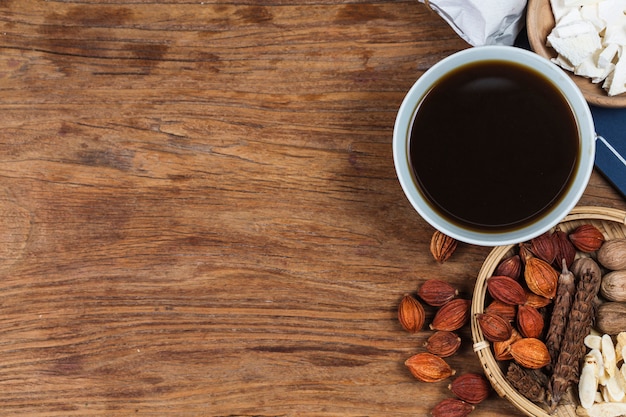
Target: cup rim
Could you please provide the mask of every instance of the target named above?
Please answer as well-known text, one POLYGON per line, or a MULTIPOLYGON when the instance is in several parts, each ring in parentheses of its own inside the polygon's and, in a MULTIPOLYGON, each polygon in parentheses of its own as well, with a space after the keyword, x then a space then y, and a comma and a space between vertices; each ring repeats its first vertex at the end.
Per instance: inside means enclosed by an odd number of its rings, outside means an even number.
POLYGON ((393 158, 397 176, 405 195, 413 207, 423 219, 436 229, 449 236, 466 243, 482 246, 499 246, 524 242, 542 234, 557 225, 577 204, 585 190, 594 167, 595 155, 595 129, 590 108, 582 93, 568 74, 547 59, 533 52, 513 46, 489 45, 465 49, 454 53, 438 62, 420 76, 407 93, 400 106, 395 121, 393 135, 393 158), (542 73, 561 91, 569 103, 577 121, 580 138, 580 161, 574 179, 567 192, 554 207, 540 217, 537 221, 518 229, 506 231, 484 232, 465 229, 449 221, 434 211, 417 189, 409 161, 408 150, 411 124, 419 103, 434 83, 445 74, 459 66, 483 60, 489 60, 514 62, 542 73))

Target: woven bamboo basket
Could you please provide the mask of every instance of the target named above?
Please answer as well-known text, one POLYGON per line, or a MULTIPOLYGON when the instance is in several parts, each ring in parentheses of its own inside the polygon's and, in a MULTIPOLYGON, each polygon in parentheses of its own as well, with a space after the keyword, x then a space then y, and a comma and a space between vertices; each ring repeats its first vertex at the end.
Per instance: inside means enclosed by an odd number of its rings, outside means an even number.
MULTIPOLYGON (((510 385, 505 376, 507 363, 499 363, 495 358, 489 342, 485 340, 476 320, 475 315, 484 311, 488 297, 486 281, 490 277, 501 260, 513 254, 516 245, 495 247, 486 258, 478 275, 474 290, 471 307, 472 316, 471 327, 474 349, 482 365, 486 376, 499 396, 508 400, 517 408, 528 416, 537 417, 577 417, 576 409, 579 405, 576 387, 572 386, 555 411, 551 415, 545 406, 533 403, 510 385)), ((561 230, 568 232, 583 224, 592 224, 601 230, 607 239, 626 238, 626 212, 614 209, 599 207, 581 207, 574 208, 558 226, 561 230)))

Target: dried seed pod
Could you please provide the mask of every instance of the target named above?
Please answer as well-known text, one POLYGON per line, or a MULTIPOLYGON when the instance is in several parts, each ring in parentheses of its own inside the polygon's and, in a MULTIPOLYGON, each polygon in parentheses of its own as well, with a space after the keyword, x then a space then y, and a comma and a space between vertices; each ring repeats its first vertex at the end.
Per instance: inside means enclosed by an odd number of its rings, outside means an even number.
POLYGON ((543 332, 544 322, 543 317, 536 308, 525 305, 518 306, 517 321, 517 326, 520 333, 527 338, 539 338, 543 332))
POLYGON ((562 271, 558 279, 558 285, 557 294, 555 298, 554 305, 546 337, 546 344, 552 360, 551 365, 554 366, 559 352, 575 291, 575 278, 572 272, 568 270, 565 259, 562 259, 562 271))
POLYGON ((423 307, 419 301, 409 294, 405 294, 399 304, 398 309, 398 319, 403 328, 410 333, 414 333, 418 332, 423 328, 425 321, 425 312, 423 307))
POLYGON ((531 258, 535 256, 531 249, 530 244, 526 242, 525 242, 518 244, 519 248, 519 255, 523 265, 525 265, 527 259, 531 258))
POLYGON ((476 373, 466 373, 459 376, 450 383, 448 388, 460 399, 471 404, 478 404, 485 400, 489 395, 491 391, 491 386, 484 376, 476 373))
POLYGON ((499 361, 510 360, 514 359, 510 353, 510 347, 513 343, 522 338, 522 336, 513 327, 510 339, 503 341, 498 341, 493 343, 494 358, 499 361))
POLYGON ((511 362, 508 367, 506 375, 506 378, 516 390, 523 394, 527 398, 536 403, 545 403, 547 396, 545 388, 547 384, 547 377, 540 371, 523 368, 514 362, 511 362))
POLYGON ((444 305, 436 312, 432 322, 429 326, 431 330, 438 330, 455 331, 459 329, 469 321, 471 300, 457 298, 450 301, 444 305))
POLYGON ((456 249, 458 243, 456 239, 452 238, 437 230, 433 234, 431 238, 430 246, 430 250, 432 255, 437 262, 442 263, 449 259, 456 249))
POLYGON ((574 261, 576 254, 576 249, 572 243, 569 239, 567 234, 558 228, 552 234, 554 242, 555 250, 556 250, 554 264, 557 268, 561 268, 562 264, 562 260, 565 259, 568 269, 574 261))
POLYGON ((541 340, 534 338, 523 338, 513 343, 510 347, 510 353, 517 364, 525 368, 532 369, 539 369, 550 363, 550 357, 546 346, 541 340))
POLYGON ((458 290, 448 283, 444 281, 436 279, 428 279, 420 287, 417 294, 423 301, 432 306, 441 306, 450 301, 458 295, 458 290))
POLYGON ((603 333, 613 335, 626 331, 626 303, 618 302, 605 302, 600 304, 597 310, 596 317, 596 328, 603 333))
POLYGON ((626 270, 619 270, 607 273, 602 278, 600 293, 605 298, 610 301, 618 301, 622 302, 626 301, 626 270))
POLYGON ((494 271, 493 276, 507 276, 512 278, 518 280, 521 274, 522 268, 522 263, 519 255, 515 254, 504 259, 500 262, 494 271))
POLYGON ((481 330, 485 339, 491 342, 504 341, 510 338, 512 334, 512 327, 509 321, 498 315, 487 313, 477 313, 475 316, 479 327, 481 330))
POLYGON ((538 295, 529 290, 526 290, 526 294, 527 300, 525 305, 534 307, 538 309, 548 306, 552 301, 552 300, 543 296, 538 295))
POLYGON ((541 235, 530 240, 530 249, 535 256, 551 264, 554 260, 556 255, 556 249, 554 245, 554 241, 550 232, 546 232, 541 235))
MULTIPOLYGON (((590 331, 594 316, 594 300, 599 292, 601 277, 599 266, 591 258, 585 258, 584 262, 589 266, 582 267, 582 273, 579 277, 571 309, 568 316, 568 320, 557 360, 554 367, 550 383, 551 403, 551 409, 556 408, 563 394, 572 382, 579 375, 580 365, 585 353, 584 338, 590 331)), ((577 262, 572 263, 572 269, 577 262)))
POLYGON ((515 320, 517 313, 517 306, 512 304, 508 304, 498 300, 494 300, 485 308, 484 312, 498 315, 504 318, 509 321, 515 320))
POLYGON ((427 340, 424 345, 429 352, 441 357, 447 357, 451 356, 457 352, 461 345, 461 338, 456 333, 447 331, 435 331, 427 340))
POLYGON ((466 417, 474 410, 475 406, 456 398, 446 398, 439 402, 431 411, 431 417, 466 417))
POLYGON ((525 281, 529 289, 536 294, 551 299, 555 297, 559 273, 548 263, 545 261, 536 257, 529 256, 526 259, 524 274, 525 281))
POLYGON ((424 352, 414 355, 405 361, 405 364, 413 376, 417 379, 424 382, 437 382, 445 379, 455 374, 455 371, 441 358, 429 352, 424 352))
POLYGON ((626 269, 626 239, 622 238, 620 239, 612 239, 605 242, 597 252, 597 258, 599 263, 606 268, 612 270, 622 270, 626 269))
POLYGON ((602 272, 597 262, 590 257, 586 256, 587 257, 581 257, 576 259, 569 268, 576 278, 580 278, 585 272, 601 275, 602 272))
POLYGON ((493 276, 487 279, 487 289, 490 295, 495 299, 508 304, 517 305, 524 304, 526 301, 526 294, 522 286, 513 278, 506 276, 493 276))
POLYGON ((573 232, 569 234, 569 238, 573 245, 579 250, 585 252, 593 252, 599 249, 605 241, 605 237, 599 229, 590 224, 584 224, 577 227, 573 232))

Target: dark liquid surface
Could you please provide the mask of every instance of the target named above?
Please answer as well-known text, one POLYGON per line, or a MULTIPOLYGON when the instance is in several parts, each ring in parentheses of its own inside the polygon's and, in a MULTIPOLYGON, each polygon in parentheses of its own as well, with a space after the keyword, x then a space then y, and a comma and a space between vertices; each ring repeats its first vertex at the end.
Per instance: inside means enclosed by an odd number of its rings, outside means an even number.
POLYGON ((411 129, 410 160, 418 185, 435 210, 460 226, 481 231, 499 231, 519 228, 541 216, 560 200, 571 184, 580 155, 578 128, 570 107, 560 92, 543 76, 516 64, 498 61, 491 61, 486 63, 466 65, 441 79, 422 100, 411 129))

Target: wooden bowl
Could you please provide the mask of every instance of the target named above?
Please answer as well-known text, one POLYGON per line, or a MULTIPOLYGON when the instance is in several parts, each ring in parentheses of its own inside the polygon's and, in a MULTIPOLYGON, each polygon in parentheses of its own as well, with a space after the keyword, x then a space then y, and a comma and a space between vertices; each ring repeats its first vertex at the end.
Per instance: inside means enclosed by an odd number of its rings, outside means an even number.
MULTIPOLYGON (((529 0, 527 8, 526 24, 529 41, 531 47, 534 52, 549 59, 558 56, 555 50, 546 46, 546 41, 555 24, 549 0, 529 0)), ((594 105, 602 107, 611 107, 615 108, 626 107, 626 93, 611 97, 607 95, 606 91, 602 89, 601 84, 595 84, 588 78, 575 75, 568 71, 566 71, 575 82, 582 92, 588 103, 594 105)))
MULTIPOLYGON (((472 316, 471 321, 471 327, 474 349, 483 367, 485 375, 499 396, 509 400, 514 406, 527 415, 533 417, 572 417, 577 416, 576 409, 579 405, 576 387, 572 385, 553 414, 550 414, 546 407, 536 404, 525 397, 512 386, 505 377, 508 361, 499 362, 495 358, 489 342, 485 340, 475 317, 476 313, 482 313, 489 299, 487 292, 487 279, 492 276, 495 269, 500 262, 507 257, 513 255, 516 245, 496 246, 487 257, 478 275, 474 290, 471 307, 472 316)), ((583 224, 592 224, 602 231, 607 239, 626 238, 626 212, 620 210, 598 207, 577 207, 557 226, 566 233, 583 224)))

